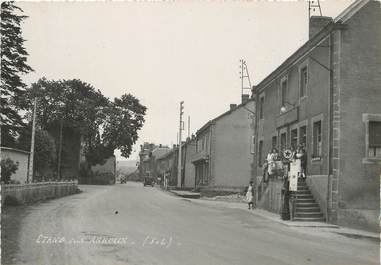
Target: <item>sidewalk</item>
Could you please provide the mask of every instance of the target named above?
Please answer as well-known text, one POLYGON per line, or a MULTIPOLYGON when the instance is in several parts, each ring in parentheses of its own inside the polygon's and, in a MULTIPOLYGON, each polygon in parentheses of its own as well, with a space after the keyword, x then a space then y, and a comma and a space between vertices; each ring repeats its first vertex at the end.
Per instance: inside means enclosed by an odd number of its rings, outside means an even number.
POLYGON ((167 190, 171 193, 172 193, 177 196, 185 198, 194 199, 198 199, 202 196, 201 195, 200 193, 193 192, 182 190, 167 190))
POLYGON ((333 224, 322 222, 313 222, 291 221, 286 221, 281 219, 279 215, 262 209, 249 210, 245 203, 230 202, 222 201, 216 201, 200 199, 191 199, 189 200, 195 203, 213 206, 217 206, 224 207, 232 209, 239 209, 267 219, 281 224, 289 227, 300 228, 318 228, 322 232, 329 232, 338 234, 352 238, 367 238, 375 240, 379 240, 381 236, 377 233, 354 229, 342 227, 333 224))

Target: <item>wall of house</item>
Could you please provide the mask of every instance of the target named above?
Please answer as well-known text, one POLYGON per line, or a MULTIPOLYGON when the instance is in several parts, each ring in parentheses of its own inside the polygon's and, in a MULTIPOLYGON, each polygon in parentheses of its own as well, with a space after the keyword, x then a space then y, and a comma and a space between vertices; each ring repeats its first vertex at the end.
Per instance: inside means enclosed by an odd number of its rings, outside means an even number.
POLYGON ((9 158, 14 162, 18 162, 18 167, 17 171, 13 174, 11 176, 11 180, 13 181, 17 181, 21 184, 24 184, 27 180, 28 167, 29 153, 25 152, 21 152, 17 150, 13 150, 2 148, 1 149, 1 160, 9 158))
POLYGON ((184 154, 185 152, 184 163, 184 170, 185 168, 184 175, 184 187, 187 188, 194 188, 195 186, 195 167, 193 163, 192 162, 192 155, 195 153, 196 149, 196 141, 194 140, 190 140, 192 141, 188 141, 185 145, 185 149, 184 154))
MULTIPOLYGON (((214 153, 211 158, 214 164, 213 179, 214 179, 213 186, 216 187, 242 187, 247 186, 251 178, 251 168, 252 156, 250 148, 253 132, 251 127, 252 119, 249 112, 244 107, 238 107, 237 109, 215 121, 215 126, 214 153)), ((245 105, 249 110, 254 110, 254 102, 250 101, 245 105)))
POLYGON ((256 155, 255 158, 257 176, 261 176, 263 172, 261 165, 272 147, 272 137, 277 136, 277 147, 280 151, 280 134, 286 131, 287 137, 286 147, 290 149, 291 143, 290 135, 292 129, 298 129, 298 137, 300 141, 300 127, 307 125, 307 137, 306 148, 308 160, 307 167, 309 176, 327 174, 328 170, 327 166, 328 152, 328 131, 329 127, 328 120, 328 96, 330 83, 329 78, 330 74, 328 70, 323 67, 308 57, 312 57, 320 63, 329 67, 329 49, 326 47, 330 44, 327 38, 318 47, 314 49, 306 56, 298 61, 283 74, 276 78, 262 91, 257 94, 257 101, 260 102, 260 98, 264 96, 263 119, 259 119, 259 106, 257 106, 258 134, 256 155), (289 113, 280 114, 281 104, 281 94, 280 83, 285 77, 288 81, 288 85, 286 97, 286 101, 291 104, 285 104, 287 110, 291 110, 293 107, 289 105, 293 104, 299 108, 298 119, 291 123, 277 128, 276 119, 289 113), (322 155, 321 159, 312 159, 313 121, 322 120, 322 155), (308 66, 308 83, 305 97, 300 98, 300 69, 304 66, 308 66), (262 155, 259 159, 259 142, 263 140, 262 155))
POLYGON ((338 205, 337 220, 338 224, 372 230, 378 230, 379 204, 379 177, 381 173, 381 159, 373 160, 366 159, 366 132, 367 120, 370 113, 381 121, 381 70, 380 66, 381 56, 381 16, 380 3, 376 1, 371 1, 358 12, 351 17, 346 23, 348 27, 341 32, 340 47, 339 97, 340 127, 338 132, 340 139, 340 145, 337 151, 340 162, 338 166, 340 173, 338 181, 338 205))
POLYGON ((208 123, 202 130, 197 132, 197 136, 195 141, 196 145, 195 151, 191 157, 191 160, 195 168, 195 182, 197 187, 212 187, 214 182, 213 176, 214 166, 213 159, 207 159, 213 157, 214 157, 214 123, 208 123))

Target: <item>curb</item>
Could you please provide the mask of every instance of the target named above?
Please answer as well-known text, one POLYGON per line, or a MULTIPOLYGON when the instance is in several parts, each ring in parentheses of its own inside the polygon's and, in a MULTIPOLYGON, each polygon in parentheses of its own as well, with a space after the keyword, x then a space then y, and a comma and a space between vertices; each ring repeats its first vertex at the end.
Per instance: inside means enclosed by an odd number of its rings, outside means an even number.
POLYGON ((225 207, 233 209, 239 209, 248 212, 252 213, 254 215, 270 220, 289 227, 300 228, 318 228, 327 229, 326 232, 329 232, 352 238, 362 238, 376 240, 380 240, 380 235, 377 233, 354 229, 342 227, 334 224, 319 222, 309 222, 291 221, 281 220, 279 215, 269 212, 265 210, 256 208, 253 210, 246 209, 246 205, 242 203, 221 201, 217 201, 200 199, 198 200, 190 200, 193 202, 206 205, 213 205, 225 207))

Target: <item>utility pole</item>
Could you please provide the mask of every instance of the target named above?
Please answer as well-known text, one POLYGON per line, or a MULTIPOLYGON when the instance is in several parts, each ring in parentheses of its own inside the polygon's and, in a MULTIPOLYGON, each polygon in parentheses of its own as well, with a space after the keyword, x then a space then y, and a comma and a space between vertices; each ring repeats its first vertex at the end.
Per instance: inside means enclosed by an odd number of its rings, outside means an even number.
POLYGON ((181 160, 182 150, 181 146, 182 142, 182 134, 183 124, 182 117, 184 113, 184 101, 181 101, 180 104, 180 110, 179 129, 179 136, 178 161, 178 166, 177 187, 181 188, 182 184, 181 181, 182 177, 182 165, 181 167, 182 162, 181 160))
POLYGON ((190 117, 188 114, 188 139, 190 136, 190 117))
POLYGON ((244 59, 240 59, 240 67, 239 65, 240 70, 239 75, 240 73, 241 85, 241 94, 242 96, 246 94, 247 96, 247 92, 245 91, 250 91, 251 93, 252 88, 250 78, 248 69, 246 61, 244 59))
POLYGON ((33 182, 33 175, 34 155, 35 138, 36 120, 37 99, 37 97, 35 97, 34 102, 33 114, 32 123, 32 130, 31 143, 29 161, 29 166, 27 178, 27 183, 32 182, 33 182))
POLYGON ((58 179, 61 180, 61 166, 62 154, 62 150, 63 132, 63 116, 61 116, 60 124, 59 135, 59 147, 58 158, 57 169, 58 179))

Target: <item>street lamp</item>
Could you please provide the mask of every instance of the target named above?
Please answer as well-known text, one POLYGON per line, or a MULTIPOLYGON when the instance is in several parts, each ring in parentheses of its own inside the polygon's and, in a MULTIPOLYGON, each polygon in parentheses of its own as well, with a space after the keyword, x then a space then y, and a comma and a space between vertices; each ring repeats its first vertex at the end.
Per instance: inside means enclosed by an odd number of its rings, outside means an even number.
POLYGON ((296 106, 296 104, 293 104, 286 101, 284 101, 283 104, 280 109, 281 114, 285 114, 283 113, 287 112, 287 108, 286 108, 285 104, 287 104, 291 106, 293 107, 291 108, 295 108, 296 106))

